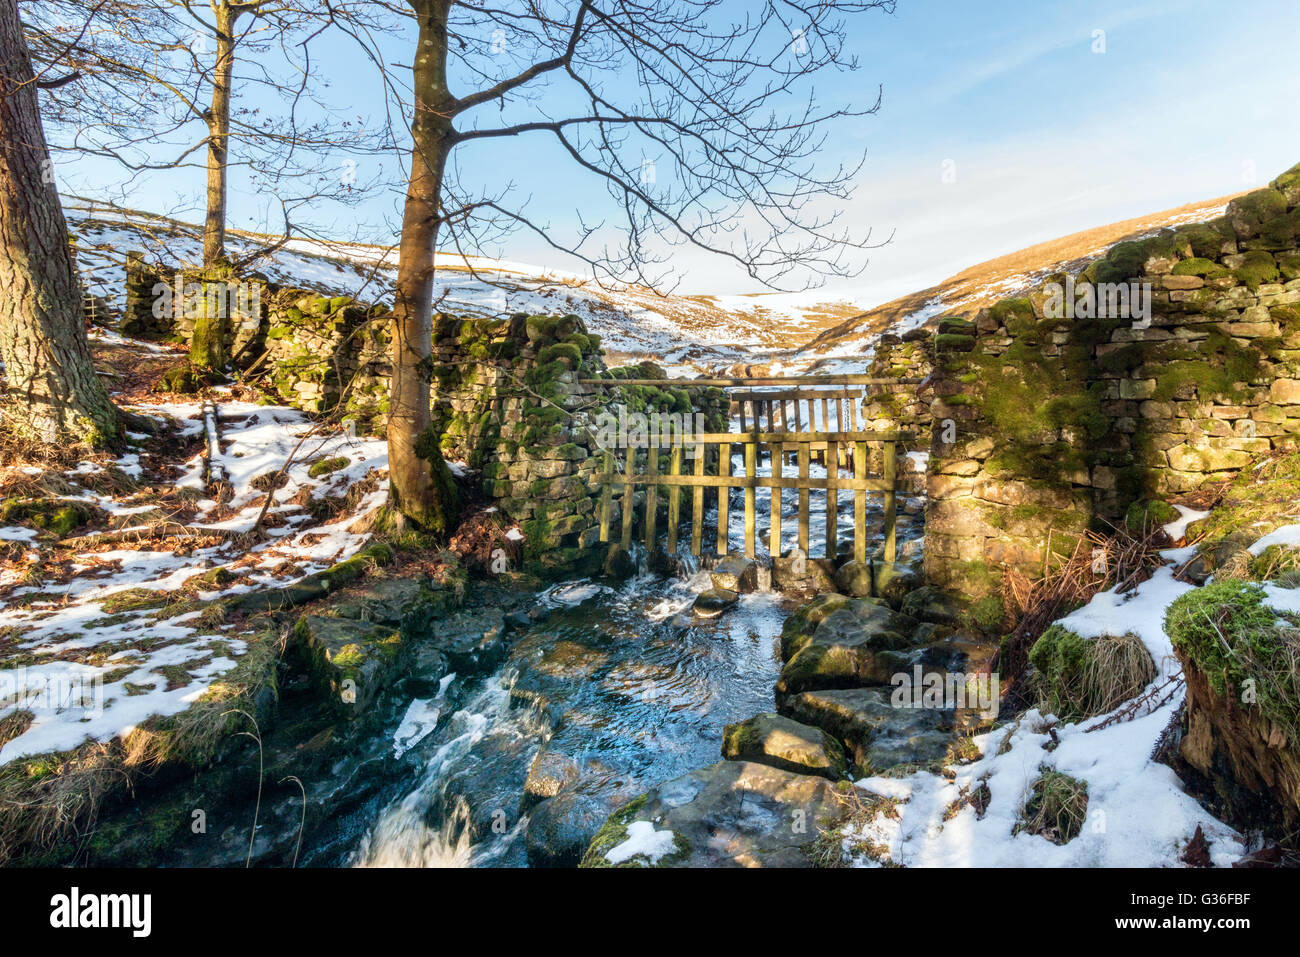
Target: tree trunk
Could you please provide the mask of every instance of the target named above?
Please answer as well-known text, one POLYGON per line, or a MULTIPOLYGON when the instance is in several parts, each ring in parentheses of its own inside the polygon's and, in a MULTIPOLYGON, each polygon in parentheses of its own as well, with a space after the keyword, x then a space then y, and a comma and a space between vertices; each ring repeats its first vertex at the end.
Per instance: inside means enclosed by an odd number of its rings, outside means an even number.
POLYGON ((203 239, 203 263, 206 268, 215 265, 224 259, 228 184, 228 155, 230 128, 231 95, 235 57, 234 27, 238 16, 225 2, 213 6, 216 17, 216 50, 211 107, 206 116, 208 131, 206 209, 203 239))
POLYGON ((438 533, 448 531, 455 517, 456 491, 431 425, 432 344, 432 299, 435 248, 440 222, 440 191, 450 142, 453 101, 447 87, 447 19, 450 0, 409 0, 419 22, 418 46, 413 68, 415 102, 412 126, 413 142, 409 185, 404 207, 393 320, 393 372, 387 432, 391 499, 398 511, 421 527, 438 533))
POLYGON ((4 361, 8 398, 21 406, 9 408, 7 427, 42 442, 88 442, 95 445, 109 444, 118 438, 118 414, 94 371, 83 319, 80 288, 69 244, 69 235, 54 180, 39 112, 38 95, 15 0, 0 0, 0 291, 0 359, 4 361))

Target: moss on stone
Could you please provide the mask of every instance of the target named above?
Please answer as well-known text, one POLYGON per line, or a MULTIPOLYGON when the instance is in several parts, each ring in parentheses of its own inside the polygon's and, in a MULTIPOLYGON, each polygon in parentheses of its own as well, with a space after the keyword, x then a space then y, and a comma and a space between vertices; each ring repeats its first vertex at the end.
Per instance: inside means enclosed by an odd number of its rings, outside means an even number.
POLYGON ((1270 283, 1276 281, 1279 275, 1277 263, 1273 255, 1265 250, 1252 250, 1246 254, 1242 264, 1234 271, 1237 278, 1253 292, 1258 292, 1259 286, 1264 283, 1270 283))

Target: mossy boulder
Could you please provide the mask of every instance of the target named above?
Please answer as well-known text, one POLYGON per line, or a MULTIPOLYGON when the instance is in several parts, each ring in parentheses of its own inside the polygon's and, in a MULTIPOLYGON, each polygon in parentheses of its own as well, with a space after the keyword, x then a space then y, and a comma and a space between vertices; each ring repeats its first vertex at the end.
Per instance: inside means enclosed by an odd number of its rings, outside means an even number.
POLYGON ((349 718, 364 717, 378 693, 396 677, 406 649, 400 633, 392 629, 343 618, 307 614, 298 620, 294 633, 308 659, 313 677, 339 713, 349 718))
POLYGON ((1224 215, 1239 240, 1249 240, 1259 235, 1265 223, 1286 213, 1287 207, 1287 200, 1279 190, 1271 188, 1263 188, 1234 199, 1228 205, 1224 215))
POLYGON ((821 730, 774 713, 766 713, 725 727, 723 732, 722 755, 726 759, 753 761, 801 774, 817 774, 836 781, 848 776, 848 767, 843 748, 835 739, 821 730))
POLYGON ((817 689, 854 687, 889 683, 893 675, 909 664, 905 651, 919 645, 918 622, 871 599, 855 599, 824 618, 808 642, 787 662, 780 675, 776 688, 778 695, 817 689))
POLYGON ((901 764, 925 764, 944 756, 953 738, 953 712, 935 708, 895 707, 890 688, 872 687, 809 691, 783 698, 778 704, 778 712, 796 721, 819 728, 845 744, 857 774, 879 773, 901 764))
POLYGON ((926 585, 912 591, 905 596, 900 607, 901 612, 912 619, 953 626, 961 624, 965 617, 968 603, 953 593, 930 585, 926 585))
POLYGON ((1285 199, 1287 206, 1292 207, 1300 206, 1300 164, 1297 164, 1282 174, 1270 184, 1271 188, 1279 192, 1285 199))
POLYGON ((821 622, 831 613, 849 604, 850 599, 842 594, 834 593, 827 593, 817 597, 801 607, 785 621, 782 629, 780 650, 782 660, 787 661, 806 645, 821 622))
POLYGON ((715 618, 719 616, 738 601, 739 596, 737 592, 721 588, 714 587, 700 592, 695 599, 693 607, 695 615, 702 618, 715 618))
POLYGON ((758 586, 758 568, 755 562, 733 553, 723 558, 709 573, 714 588, 744 594, 755 591, 758 586))

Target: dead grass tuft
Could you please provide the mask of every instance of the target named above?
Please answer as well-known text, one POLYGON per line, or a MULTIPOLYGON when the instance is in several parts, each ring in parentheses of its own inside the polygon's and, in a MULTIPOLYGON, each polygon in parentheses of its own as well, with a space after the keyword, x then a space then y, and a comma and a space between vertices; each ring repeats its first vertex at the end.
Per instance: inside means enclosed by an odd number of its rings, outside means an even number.
POLYGON ((1080 833, 1087 813, 1088 791, 1086 782, 1049 768, 1040 768, 1040 776, 1033 784, 1031 793, 1013 830, 1013 835, 1022 831, 1039 835, 1058 845, 1066 844, 1080 833))

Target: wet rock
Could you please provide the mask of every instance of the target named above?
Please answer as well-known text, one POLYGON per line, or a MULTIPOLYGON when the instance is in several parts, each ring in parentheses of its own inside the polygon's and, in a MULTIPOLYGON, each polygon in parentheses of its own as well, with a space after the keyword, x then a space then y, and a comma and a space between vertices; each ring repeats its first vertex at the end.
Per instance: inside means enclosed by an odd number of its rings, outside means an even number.
POLYGON ((918 730, 903 726, 888 725, 869 744, 864 755, 859 761, 859 766, 865 774, 875 774, 902 766, 932 766, 946 757, 954 739, 952 732, 944 730, 918 730))
POLYGON ((581 772, 580 764, 571 756, 550 749, 544 744, 534 759, 525 782, 524 791, 525 795, 524 804, 525 808, 542 800, 556 796, 569 784, 577 780, 581 772))
POLYGON ((916 589, 908 594, 903 600, 900 607, 902 613, 918 620, 950 625, 960 625, 966 606, 958 597, 933 586, 926 585, 916 589))
POLYGON ((836 571, 835 580, 836 586, 842 593, 856 597, 870 597, 873 593, 872 578, 870 566, 856 561, 848 561, 836 571))
POLYGON ((893 610, 873 599, 855 599, 827 616, 817 628, 812 637, 784 666, 776 686, 778 695, 817 689, 855 687, 873 684, 886 684, 907 662, 905 651, 919 645, 916 620, 893 610))
POLYGON ((843 812, 832 785, 824 777, 796 774, 752 761, 723 761, 665 783, 618 809, 595 837, 583 858, 582 867, 615 866, 609 855, 626 844, 631 826, 656 849, 653 857, 640 853, 618 862, 618 866, 727 867, 811 867, 806 847, 816 838, 819 826, 828 826, 843 812))
POLYGON ((636 572, 636 563, 630 552, 624 549, 618 544, 610 545, 609 550, 603 565, 603 572, 605 576, 621 580, 632 577, 636 572))
POLYGON ((893 706, 891 689, 875 687, 805 692, 787 697, 778 704, 779 712, 797 721, 818 727, 846 744, 854 762, 861 771, 879 771, 904 762, 924 762, 942 756, 951 740, 952 714, 942 709, 893 706))
POLYGON ((799 609, 784 622, 781 637, 781 659, 787 661, 806 645, 821 622, 830 614, 848 604, 850 599, 835 592, 831 592, 817 597, 799 609))
POLYGON ((392 629, 344 618, 310 615, 298 619, 295 635, 308 659, 313 678, 341 714, 351 717, 362 716, 380 691, 396 677, 399 665, 407 650, 399 633, 392 629))
POLYGON ((580 862, 584 852, 614 810, 632 796, 626 788, 610 786, 602 782, 590 783, 581 781, 533 807, 530 813, 525 839, 528 863, 534 867, 573 867, 580 862))
POLYGON ((898 563, 889 563, 881 561, 872 565, 872 594, 884 600, 893 608, 900 608, 906 596, 924 584, 922 576, 909 566, 898 563))
POLYGON ((502 610, 494 606, 459 611, 442 619, 436 624, 437 646, 447 657, 453 669, 462 674, 474 674, 492 670, 505 659, 507 649, 505 639, 507 629, 502 610))
POLYGON ((429 698, 435 696, 440 689, 442 680, 450 671, 449 663, 446 656, 438 649, 426 641, 412 644, 410 655, 410 662, 407 676, 403 679, 402 687, 407 696, 413 698, 429 698))
POLYGON ((843 748, 835 739, 821 730, 774 713, 767 713, 724 727, 722 755, 729 760, 749 760, 801 774, 818 774, 834 781, 847 777, 848 769, 843 748))
POLYGON ((714 589, 745 594, 755 591, 758 585, 758 567, 756 562, 735 554, 730 554, 720 560, 710 572, 710 576, 714 589))
POLYGON ((738 595, 735 591, 713 588, 701 592, 695 600, 693 608, 696 615, 703 618, 714 618, 719 616, 728 608, 738 602, 738 595))
POLYGON ((836 592, 834 563, 826 559, 812 559, 804 556, 788 553, 772 561, 772 579, 773 587, 785 594, 809 599, 821 594, 836 592))

